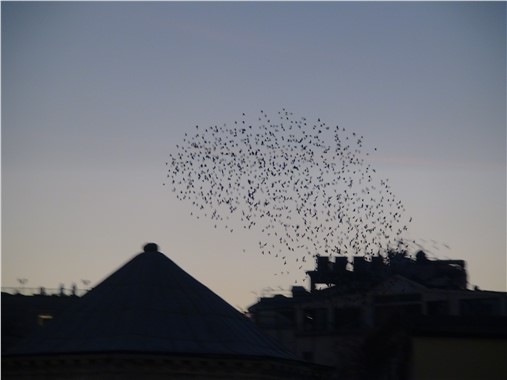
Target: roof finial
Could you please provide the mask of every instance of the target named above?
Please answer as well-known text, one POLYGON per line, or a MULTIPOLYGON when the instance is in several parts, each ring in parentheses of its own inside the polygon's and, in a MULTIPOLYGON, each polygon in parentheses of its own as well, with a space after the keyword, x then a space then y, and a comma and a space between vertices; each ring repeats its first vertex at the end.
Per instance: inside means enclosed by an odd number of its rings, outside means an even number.
POLYGON ((147 243, 143 248, 144 252, 149 253, 147 252, 151 252, 155 253, 158 252, 158 245, 156 243, 150 242, 152 243, 147 243))

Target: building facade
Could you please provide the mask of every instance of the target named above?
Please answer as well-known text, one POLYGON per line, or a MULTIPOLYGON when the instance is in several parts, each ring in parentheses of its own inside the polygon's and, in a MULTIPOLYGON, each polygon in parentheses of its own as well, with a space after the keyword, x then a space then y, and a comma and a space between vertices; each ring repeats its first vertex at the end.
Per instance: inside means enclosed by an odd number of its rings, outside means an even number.
POLYGON ((318 258, 316 271, 308 272, 311 283, 309 291, 302 287, 293 287, 291 297, 280 295, 263 298, 249 308, 251 317, 260 328, 297 353, 299 358, 334 367, 334 377, 338 379, 449 379, 458 377, 439 377, 448 357, 456 357, 455 352, 463 352, 460 363, 453 373, 462 373, 461 379, 473 378, 468 376, 477 372, 477 368, 488 368, 489 379, 503 379, 507 373, 505 362, 497 357, 507 351, 507 293, 501 292, 472 290, 466 289, 466 273, 463 262, 458 260, 428 260, 421 253, 416 260, 405 257, 391 258, 390 264, 376 259, 367 262, 362 258, 355 258, 354 271, 345 268, 349 263, 341 258, 333 262, 328 258, 318 258), (326 284, 326 288, 318 289, 321 284, 326 284), (467 368, 466 364, 476 369, 467 368))

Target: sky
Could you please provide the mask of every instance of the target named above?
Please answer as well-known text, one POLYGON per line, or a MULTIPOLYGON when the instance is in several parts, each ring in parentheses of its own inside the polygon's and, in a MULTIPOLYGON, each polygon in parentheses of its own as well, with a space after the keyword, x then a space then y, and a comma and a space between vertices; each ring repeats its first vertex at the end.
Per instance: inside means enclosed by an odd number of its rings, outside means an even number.
MULTIPOLYGON (((167 174, 166 161, 194 125, 208 126, 231 122, 244 113, 255 116, 262 110, 273 115, 284 107, 299 117, 336 124, 363 135, 367 144, 378 148, 371 160, 379 175, 390 180, 393 190, 413 219, 406 237, 422 243, 430 257, 466 260, 470 283, 483 289, 506 291, 506 3, 475 2, 219 2, 1 2, 1 51, 2 287, 19 286, 18 278, 27 278, 26 287, 84 287, 82 279, 97 284, 141 251, 146 242, 157 242, 160 251, 231 304, 243 310, 264 295, 287 291, 293 284, 293 277, 273 277, 281 264, 254 251, 260 236, 241 231, 233 234, 213 228, 213 221, 193 218, 190 205, 177 199, 163 184, 167 174)), ((315 263, 311 262, 302 270, 312 270, 315 263)))

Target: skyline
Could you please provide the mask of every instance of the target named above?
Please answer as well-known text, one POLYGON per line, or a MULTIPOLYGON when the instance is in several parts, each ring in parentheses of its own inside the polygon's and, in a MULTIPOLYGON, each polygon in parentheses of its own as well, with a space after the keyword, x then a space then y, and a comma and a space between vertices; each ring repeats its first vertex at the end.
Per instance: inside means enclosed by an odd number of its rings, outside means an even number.
MULTIPOLYGON (((246 308, 267 288, 288 290, 293 277, 273 277, 280 264, 254 251, 261 237, 241 231, 233 234, 214 229, 212 221, 191 217, 191 209, 162 186, 166 175, 165 162, 197 124, 204 127, 236 121, 243 114, 256 115, 262 110, 273 116, 284 107, 297 116, 339 125, 364 136, 366 145, 378 148, 370 158, 380 177, 389 179, 394 192, 413 219, 407 239, 427 241, 430 257, 466 259, 470 283, 489 290, 506 290, 506 116, 505 3, 132 3, 2 3, 2 286, 17 286, 17 278, 28 278, 27 287, 56 288, 86 279, 95 285, 137 254, 145 243, 154 241, 170 259, 237 308, 246 308)), ((314 269, 310 260, 304 270, 314 269)))

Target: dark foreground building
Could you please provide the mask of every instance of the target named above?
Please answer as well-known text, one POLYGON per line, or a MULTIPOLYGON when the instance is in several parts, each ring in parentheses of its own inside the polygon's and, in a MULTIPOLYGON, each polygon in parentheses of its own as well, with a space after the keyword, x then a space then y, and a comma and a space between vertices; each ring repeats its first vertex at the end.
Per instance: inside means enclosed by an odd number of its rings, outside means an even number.
POLYGON ((78 295, 68 295, 64 293, 44 294, 39 293, 27 295, 25 289, 21 293, 19 289, 7 289, 1 293, 1 350, 2 354, 6 352, 23 339, 34 333, 38 330, 44 328, 55 316, 59 315, 79 300, 78 295))
POLYGON ((246 317, 184 271, 158 250, 157 244, 148 243, 144 250, 46 325, 2 354, 2 379, 267 379, 322 379, 326 377, 326 367, 303 362, 273 339, 262 332, 246 317))
POLYGON ((421 251, 414 260, 404 255, 392 255, 388 264, 379 256, 367 262, 362 256, 354 258, 352 271, 346 257, 340 257, 332 261, 327 257, 317 257, 317 269, 308 273, 311 282, 309 291, 302 287, 293 287, 291 298, 281 294, 262 298, 248 309, 252 318, 258 326, 292 350, 302 359, 334 367, 332 378, 344 380, 501 380, 507 377, 507 293, 467 289, 465 263, 460 260, 429 260, 421 251))

